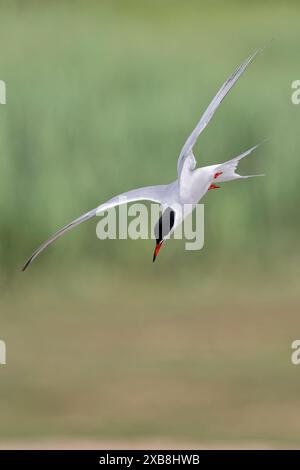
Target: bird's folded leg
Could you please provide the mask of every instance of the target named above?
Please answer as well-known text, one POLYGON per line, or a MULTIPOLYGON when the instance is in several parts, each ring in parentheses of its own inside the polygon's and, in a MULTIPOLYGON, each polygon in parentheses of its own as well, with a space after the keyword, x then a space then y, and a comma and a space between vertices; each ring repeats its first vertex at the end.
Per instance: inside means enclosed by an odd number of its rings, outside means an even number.
POLYGON ((208 190, 220 188, 220 186, 213 184, 211 184, 208 189, 208 190))

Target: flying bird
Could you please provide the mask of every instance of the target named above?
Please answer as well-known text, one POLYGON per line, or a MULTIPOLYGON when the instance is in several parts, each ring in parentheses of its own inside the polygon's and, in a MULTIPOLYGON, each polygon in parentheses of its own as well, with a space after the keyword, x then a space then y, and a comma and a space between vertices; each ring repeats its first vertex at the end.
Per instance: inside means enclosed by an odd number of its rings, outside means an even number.
POLYGON ((135 189, 118 195, 74 220, 59 230, 37 248, 24 264, 22 271, 26 269, 38 256, 47 247, 71 229, 104 211, 122 204, 137 201, 146 200, 161 204, 162 214, 154 229, 156 243, 153 258, 155 260, 164 242, 188 214, 187 211, 178 210, 188 204, 192 210, 209 190, 219 188, 219 183, 240 179, 244 179, 254 176, 264 176, 262 175, 255 175, 241 176, 236 171, 240 160, 252 153, 259 145, 254 146, 229 161, 219 164, 196 168, 197 163, 193 152, 193 148, 199 136, 211 120, 216 110, 230 90, 235 84, 255 57, 263 49, 259 49, 242 63, 224 83, 219 90, 205 111, 194 129, 186 141, 180 153, 177 164, 177 179, 171 184, 150 186, 135 189))

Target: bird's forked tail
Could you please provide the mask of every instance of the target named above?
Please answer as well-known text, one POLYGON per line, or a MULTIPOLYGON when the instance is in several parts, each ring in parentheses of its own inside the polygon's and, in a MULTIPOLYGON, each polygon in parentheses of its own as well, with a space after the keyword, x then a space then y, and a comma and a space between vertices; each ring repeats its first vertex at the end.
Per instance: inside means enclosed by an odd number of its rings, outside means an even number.
POLYGON ((240 160, 249 155, 261 145, 259 144, 251 148, 234 158, 224 163, 217 166, 217 171, 214 178, 216 182, 224 182, 236 179, 243 178, 247 178, 259 176, 265 176, 264 174, 248 175, 243 176, 236 173, 237 168, 240 160))

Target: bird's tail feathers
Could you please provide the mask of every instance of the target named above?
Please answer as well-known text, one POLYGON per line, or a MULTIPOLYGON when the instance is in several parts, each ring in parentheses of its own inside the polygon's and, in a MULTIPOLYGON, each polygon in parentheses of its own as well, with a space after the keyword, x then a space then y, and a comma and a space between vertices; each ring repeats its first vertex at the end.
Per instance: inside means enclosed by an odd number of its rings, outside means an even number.
POLYGON ((218 165, 217 169, 218 171, 216 181, 219 182, 224 182, 232 180, 239 178, 245 178, 257 176, 265 176, 263 175, 249 175, 243 176, 238 174, 236 171, 240 161, 244 158, 249 155, 262 144, 258 144, 247 150, 241 154, 226 162, 222 164, 218 165))
POLYGON ((244 178, 259 177, 267 176, 264 174, 256 174, 254 175, 246 175, 244 176, 240 175, 239 174, 240 178, 244 178))

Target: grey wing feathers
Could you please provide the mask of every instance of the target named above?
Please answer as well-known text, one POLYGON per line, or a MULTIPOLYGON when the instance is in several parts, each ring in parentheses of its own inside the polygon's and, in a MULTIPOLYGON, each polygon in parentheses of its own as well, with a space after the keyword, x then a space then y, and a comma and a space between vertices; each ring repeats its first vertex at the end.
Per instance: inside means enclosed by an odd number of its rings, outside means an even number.
POLYGON ((37 256, 46 248, 60 237, 73 228, 106 210, 119 205, 139 200, 148 200, 159 203, 163 201, 165 192, 167 187, 166 185, 159 185, 155 186, 151 186, 135 189, 121 194, 113 198, 79 217, 68 224, 58 231, 38 247, 28 259, 22 268, 24 272, 26 269, 37 256))
POLYGON ((96 215, 97 207, 74 220, 65 226, 50 237, 36 249, 33 253, 27 260, 22 268, 22 271, 25 271, 26 269, 37 256, 46 248, 61 236, 63 235, 70 230, 83 222, 84 222, 96 215))
POLYGON ((183 147, 180 154, 177 165, 178 175, 180 175, 185 158, 186 158, 195 144, 196 140, 207 125, 218 107, 227 94, 237 81, 257 54, 263 50, 259 49, 252 54, 252 55, 248 57, 246 61, 236 69, 232 75, 227 79, 213 99, 202 116, 196 127, 188 138, 183 147))
POLYGON ((100 205, 97 209, 96 214, 98 215, 102 212, 107 210, 113 207, 130 202, 142 200, 147 200, 160 203, 163 200, 167 185, 157 185, 153 186, 149 186, 131 190, 127 192, 121 194, 100 205))

